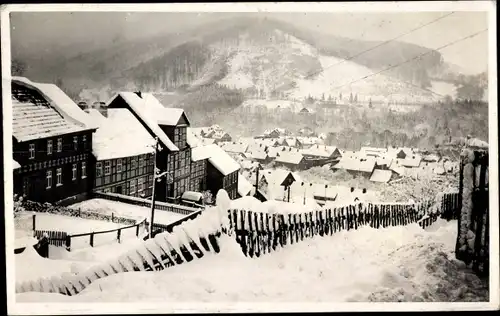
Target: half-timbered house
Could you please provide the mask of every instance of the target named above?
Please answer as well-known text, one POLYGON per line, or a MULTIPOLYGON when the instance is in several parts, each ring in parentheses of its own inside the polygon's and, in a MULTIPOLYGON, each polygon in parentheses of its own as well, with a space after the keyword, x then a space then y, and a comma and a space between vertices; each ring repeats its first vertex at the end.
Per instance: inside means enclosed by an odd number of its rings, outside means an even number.
POLYGON ((14 192, 31 200, 43 202, 57 202, 62 200, 83 198, 91 191, 93 167, 91 163, 92 147, 92 136, 96 129, 86 113, 60 89, 54 84, 35 83, 24 77, 14 77, 11 82, 11 86, 13 149, 13 159, 20 165, 15 171, 14 192))

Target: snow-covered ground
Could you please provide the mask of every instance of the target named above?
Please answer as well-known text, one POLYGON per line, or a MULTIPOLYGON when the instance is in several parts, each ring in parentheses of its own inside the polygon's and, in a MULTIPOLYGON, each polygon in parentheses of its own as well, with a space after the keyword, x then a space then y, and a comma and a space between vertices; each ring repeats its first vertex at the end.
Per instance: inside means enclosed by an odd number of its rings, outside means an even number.
POLYGON ((121 224, 105 221, 95 220, 47 213, 36 213, 36 230, 44 230, 63 231, 69 234, 75 234, 88 233, 94 231, 100 231, 116 229, 121 227, 130 226, 130 225, 121 224))
MULTIPOLYGON (((151 212, 151 208, 103 199, 91 199, 71 205, 70 207, 76 209, 89 210, 109 215, 113 213, 118 216, 137 219, 146 218, 150 219, 151 212)), ((186 216, 184 215, 167 211, 155 209, 154 222, 157 223, 167 225, 186 216)))
POLYGON ((224 235, 220 240, 221 252, 217 254, 207 253, 203 259, 176 266, 157 272, 133 272, 121 273, 101 279, 93 283, 79 294, 71 297, 58 294, 45 294, 30 292, 15 295, 17 302, 191 302, 335 302, 358 301, 469 301, 485 300, 488 295, 483 283, 460 262, 453 259, 457 226, 456 221, 447 222, 439 220, 427 230, 422 230, 417 224, 379 229, 364 227, 354 231, 343 231, 327 237, 318 237, 288 246, 271 254, 252 259, 245 257, 233 237, 224 235))

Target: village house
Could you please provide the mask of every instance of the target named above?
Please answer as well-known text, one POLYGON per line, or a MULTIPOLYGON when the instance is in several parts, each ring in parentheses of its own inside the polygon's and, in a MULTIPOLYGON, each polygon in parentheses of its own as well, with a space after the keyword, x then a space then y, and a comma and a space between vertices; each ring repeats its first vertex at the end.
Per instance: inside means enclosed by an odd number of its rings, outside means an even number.
POLYGON ((362 176, 368 178, 370 178, 375 168, 376 164, 376 160, 372 157, 358 158, 354 158, 343 156, 338 163, 332 166, 333 170, 343 169, 355 176, 362 176))
POLYGON ((225 151, 229 153, 236 154, 241 154, 246 152, 249 146, 247 144, 240 142, 227 142, 225 143, 220 143, 219 146, 225 151))
POLYGON ((262 150, 255 150, 257 151, 249 152, 245 153, 245 154, 247 158, 252 160, 261 164, 267 164, 274 160, 264 151, 262 150))
POLYGON ((95 157, 94 192, 115 193, 144 198, 150 198, 152 194, 154 167, 154 150, 155 140, 127 108, 108 109, 104 117, 99 111, 92 109, 88 113, 99 127, 93 138, 93 157, 95 157))
POLYGON ((86 113, 63 92, 60 88, 53 84, 35 83, 24 77, 13 77, 11 83, 12 98, 13 158, 19 168, 14 168, 14 194, 23 195, 30 200, 42 202, 55 202, 71 199, 83 199, 91 192, 93 168, 91 163, 92 149, 92 137, 97 128, 91 121, 86 113))
POLYGON ((387 183, 396 178, 398 174, 391 170, 375 169, 374 170, 370 178, 370 181, 382 183, 387 183))
POLYGON ((276 160, 275 158, 274 162, 276 165, 285 167, 291 170, 302 170, 306 168, 306 165, 304 157, 300 152, 285 151, 281 151, 276 153, 276 160))
POLYGON ((310 161, 311 166, 318 166, 338 160, 341 156, 341 154, 337 147, 332 146, 320 145, 318 144, 309 148, 300 150, 306 160, 310 161))
POLYGON ((305 149, 309 148, 314 145, 323 144, 323 141, 317 137, 297 137, 297 139, 300 143, 301 144, 300 148, 305 149))
POLYGON ((203 187, 210 192, 214 197, 220 189, 225 189, 231 199, 237 198, 238 190, 238 173, 240 169, 240 165, 223 150, 218 145, 209 145, 207 146, 201 146, 193 148, 193 162, 197 162, 199 164, 201 160, 206 168, 204 168, 206 175, 206 180, 203 184, 203 187))
POLYGON ((157 168, 160 174, 165 174, 165 177, 159 179, 156 184, 155 193, 156 200, 177 203, 184 191, 190 191, 191 155, 191 144, 192 138, 188 137, 187 132, 190 123, 186 115, 182 109, 176 108, 165 108, 152 94, 137 92, 120 92, 111 99, 108 103, 108 109, 123 108, 128 109, 147 131, 152 136, 158 139, 160 149, 157 153, 156 158, 157 168))

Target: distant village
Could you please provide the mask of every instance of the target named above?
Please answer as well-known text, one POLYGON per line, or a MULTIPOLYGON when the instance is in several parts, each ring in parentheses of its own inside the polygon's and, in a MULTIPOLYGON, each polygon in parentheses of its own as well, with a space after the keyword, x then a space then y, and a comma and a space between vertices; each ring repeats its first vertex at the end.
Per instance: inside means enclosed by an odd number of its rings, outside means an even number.
MULTIPOLYGON (((302 180, 298 172, 316 167, 333 173, 342 170, 378 183, 389 183, 403 177, 417 178, 427 175, 439 176, 459 171, 459 160, 414 148, 383 148, 363 147, 356 152, 325 145, 326 135, 305 127, 292 132, 278 127, 251 138, 235 139, 220 126, 194 127, 182 109, 165 107, 152 93, 130 92, 119 92, 106 102, 96 102, 91 106, 74 102, 55 84, 37 83, 23 77, 14 77, 12 81, 13 159, 14 193, 35 201, 57 203, 87 199, 94 192, 123 195, 146 199, 152 199, 154 178, 156 182, 155 199, 162 202, 195 206, 212 203, 214 197, 220 189, 226 190, 231 200, 250 195, 263 201, 273 199, 302 203, 350 202, 375 196, 365 188, 348 187, 340 183, 315 183, 302 180)), ((483 141, 468 139, 475 146, 488 146, 483 141)))

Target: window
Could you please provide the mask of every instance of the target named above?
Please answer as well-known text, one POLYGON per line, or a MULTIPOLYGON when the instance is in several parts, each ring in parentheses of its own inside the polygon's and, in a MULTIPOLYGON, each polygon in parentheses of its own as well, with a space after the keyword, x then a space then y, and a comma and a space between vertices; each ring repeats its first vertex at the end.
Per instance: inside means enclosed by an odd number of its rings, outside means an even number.
POLYGON ((102 175, 102 164, 101 162, 97 162, 96 167, 96 177, 101 177, 102 175))
POLYGON ((35 157, 35 144, 31 143, 30 145, 29 143, 29 159, 34 159, 35 157))
POLYGON ((77 149, 78 151, 78 136, 74 136, 73 139, 73 143, 75 152, 77 149))
POLYGON ((53 149, 53 144, 52 140, 48 140, 47 143, 47 155, 52 155, 53 149))
POLYGON ((131 181, 130 182, 130 194, 132 194, 136 193, 136 182, 137 181, 133 180, 131 181))
POLYGON ((144 165, 144 158, 145 157, 141 156, 139 158, 139 167, 143 167, 144 165))
POLYGON ((77 164, 73 164, 72 167, 72 180, 76 180, 77 176, 77 164))
POLYGON ((62 168, 57 168, 56 171, 56 186, 61 186, 62 184, 62 168))
POLYGON ((87 177, 86 170, 86 162, 82 162, 81 170, 82 172, 82 179, 87 177))
POLYGON ((61 152, 62 150, 62 138, 58 138, 57 141, 57 152, 61 152))
POLYGON ((110 161, 108 160, 109 161, 105 161, 104 174, 106 175, 110 175, 111 171, 110 165, 110 161))
POLYGON ((144 188, 143 185, 143 180, 144 180, 143 178, 139 178, 138 181, 138 192, 142 192, 144 188))
POLYGON ((50 189, 52 186, 52 171, 50 170, 46 172, 46 177, 47 187, 45 188, 50 189))
POLYGON ((109 188, 105 188, 104 191, 104 193, 110 193, 111 191, 111 189, 109 188))
POLYGON ((136 169, 137 167, 137 159, 135 156, 133 159, 132 157, 131 164, 131 169, 136 169))
POLYGON ((118 173, 122 172, 122 161, 121 159, 117 159, 117 165, 116 169, 118 173))
POLYGON ((83 135, 82 138, 83 147, 85 150, 88 149, 87 136, 85 135, 83 135))
POLYGON ((152 188, 153 186, 153 177, 154 176, 150 175, 148 177, 148 183, 150 184, 149 188, 152 188))

